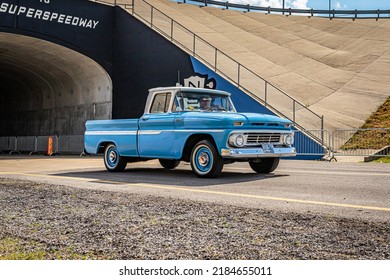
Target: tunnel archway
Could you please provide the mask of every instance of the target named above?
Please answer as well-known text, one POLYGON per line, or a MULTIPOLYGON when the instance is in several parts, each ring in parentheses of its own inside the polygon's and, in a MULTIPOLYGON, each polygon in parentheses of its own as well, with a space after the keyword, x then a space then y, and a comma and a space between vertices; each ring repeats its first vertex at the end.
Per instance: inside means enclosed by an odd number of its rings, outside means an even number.
POLYGON ((86 56, 68 48, 43 40, 27 36, 0 32, 0 135, 72 135, 83 134, 85 119, 106 119, 112 117, 112 82, 110 76, 97 62, 86 56))

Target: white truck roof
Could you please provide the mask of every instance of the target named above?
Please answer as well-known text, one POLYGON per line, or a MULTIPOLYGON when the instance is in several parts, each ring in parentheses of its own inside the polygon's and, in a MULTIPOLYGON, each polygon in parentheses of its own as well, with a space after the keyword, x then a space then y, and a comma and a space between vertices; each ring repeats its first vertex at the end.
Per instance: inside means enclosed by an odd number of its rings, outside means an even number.
POLYGON ((149 90, 149 93, 164 91, 164 90, 169 91, 175 90, 178 91, 182 91, 198 93, 204 93, 217 94, 229 96, 232 95, 229 93, 224 91, 211 89, 202 88, 188 87, 156 87, 158 88, 153 88, 149 90))

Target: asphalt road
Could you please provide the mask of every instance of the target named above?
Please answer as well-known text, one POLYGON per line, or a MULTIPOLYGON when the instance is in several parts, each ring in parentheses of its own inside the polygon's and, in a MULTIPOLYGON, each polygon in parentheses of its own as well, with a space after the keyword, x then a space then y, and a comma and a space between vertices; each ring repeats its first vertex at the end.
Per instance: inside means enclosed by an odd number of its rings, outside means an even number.
POLYGON ((46 157, 0 156, 0 177, 18 178, 81 188, 135 193, 144 195, 146 200, 150 195, 249 207, 290 212, 311 213, 329 216, 353 218, 390 222, 390 165, 375 163, 306 161, 290 160, 282 160, 278 168, 272 174, 264 175, 257 174, 252 171, 247 163, 237 163, 225 166, 221 177, 216 179, 199 179, 191 171, 190 164, 182 163, 174 170, 164 170, 157 161, 128 164, 127 169, 122 173, 110 173, 106 172, 101 157, 86 158, 70 157, 58 157, 50 158, 46 157))

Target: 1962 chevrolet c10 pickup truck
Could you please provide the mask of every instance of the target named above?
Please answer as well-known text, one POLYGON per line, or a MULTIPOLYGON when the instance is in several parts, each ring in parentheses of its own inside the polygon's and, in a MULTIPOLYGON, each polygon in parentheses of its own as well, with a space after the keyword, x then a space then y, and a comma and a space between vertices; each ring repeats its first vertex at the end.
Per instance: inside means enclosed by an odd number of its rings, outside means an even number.
POLYGON ((108 171, 123 171, 127 163, 152 159, 158 159, 163 167, 167 169, 172 169, 178 166, 181 161, 190 162, 193 172, 199 177, 211 178, 219 176, 225 164, 245 160, 256 173, 268 173, 274 171, 278 165, 280 157, 297 155, 293 145, 294 138, 290 121, 275 116, 252 113, 237 113, 228 93, 223 91, 185 87, 167 87, 150 89, 143 116, 139 119, 95 120, 86 122, 86 130, 84 139, 86 152, 91 154, 104 153, 104 163, 108 171))

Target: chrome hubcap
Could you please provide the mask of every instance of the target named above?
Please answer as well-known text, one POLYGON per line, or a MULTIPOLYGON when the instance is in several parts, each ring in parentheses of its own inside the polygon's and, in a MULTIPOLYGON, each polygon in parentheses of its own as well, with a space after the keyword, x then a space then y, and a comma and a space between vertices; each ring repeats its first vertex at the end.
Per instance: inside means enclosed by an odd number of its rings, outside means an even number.
POLYGON ((209 161, 210 161, 209 156, 207 153, 203 152, 198 156, 198 161, 201 166, 203 166, 203 167, 208 165, 209 161))
POLYGON ((109 158, 111 162, 115 162, 115 161, 117 157, 116 153, 113 151, 111 151, 109 155, 109 158))

